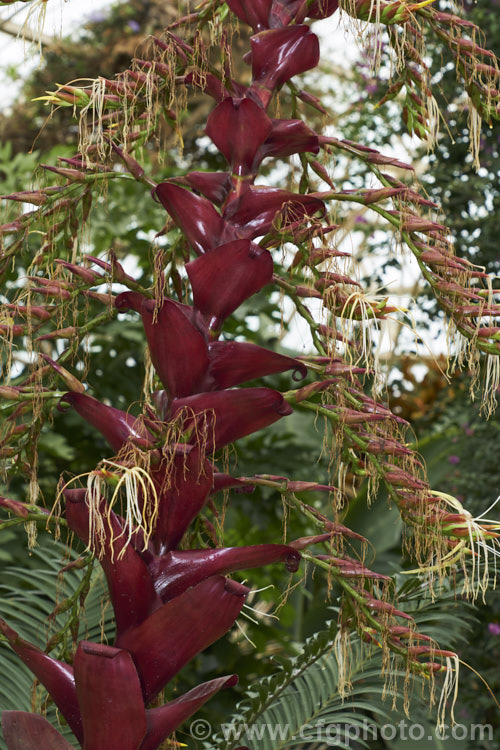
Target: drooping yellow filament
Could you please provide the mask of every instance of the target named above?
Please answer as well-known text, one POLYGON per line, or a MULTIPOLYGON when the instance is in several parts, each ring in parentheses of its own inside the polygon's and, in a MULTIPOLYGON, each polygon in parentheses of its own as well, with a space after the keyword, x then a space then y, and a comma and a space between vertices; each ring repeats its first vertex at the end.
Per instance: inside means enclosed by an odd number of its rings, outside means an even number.
POLYGON ((119 496, 121 489, 124 485, 126 498, 125 525, 117 540, 127 533, 127 539, 125 545, 118 555, 119 560, 125 553, 126 547, 130 542, 135 531, 140 528, 144 534, 144 545, 146 546, 148 541, 155 529, 158 513, 158 495, 153 481, 146 470, 138 466, 126 467, 105 458, 104 463, 122 472, 108 505, 109 513, 119 496), (143 499, 142 510, 140 499, 141 495, 143 499))
POLYGON ((446 706, 448 698, 452 695, 452 700, 450 708, 450 717, 452 725, 455 723, 454 714, 454 709, 458 695, 458 684, 460 661, 458 655, 454 653, 453 657, 446 657, 446 673, 441 692, 438 705, 436 729, 438 733, 443 733, 446 727, 445 718, 446 720, 446 706))
POLYGON ((464 518, 463 522, 467 528, 468 538, 462 538, 457 545, 436 564, 402 572, 406 574, 419 574, 439 572, 463 559, 465 553, 471 552, 472 564, 470 572, 464 567, 465 578, 462 593, 473 601, 482 593, 483 599, 492 578, 495 586, 497 573, 496 566, 496 558, 500 556, 497 539, 488 537, 488 530, 484 529, 482 524, 487 523, 490 531, 500 528, 500 522, 485 518, 486 514, 500 501, 500 496, 479 516, 475 518, 465 509, 458 499, 448 494, 436 491, 430 491, 431 495, 441 498, 450 507, 464 518), (491 556, 493 560, 493 574, 491 570, 491 556), (487 542, 491 540, 491 547, 487 542))

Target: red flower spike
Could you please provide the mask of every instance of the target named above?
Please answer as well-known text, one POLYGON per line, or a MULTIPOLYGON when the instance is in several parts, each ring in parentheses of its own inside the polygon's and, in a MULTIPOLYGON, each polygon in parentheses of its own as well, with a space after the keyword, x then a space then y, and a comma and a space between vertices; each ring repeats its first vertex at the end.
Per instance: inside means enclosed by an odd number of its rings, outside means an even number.
POLYGON ((223 321, 247 299, 271 281, 273 269, 273 261, 269 252, 246 239, 242 239, 224 244, 189 263, 185 267, 192 286, 194 307, 205 315, 211 317, 210 328, 217 330, 223 321))
MULTIPOLYGON (((75 658, 76 689, 84 726, 84 750, 105 750, 119 748, 123 750, 155 750, 180 725, 222 688, 234 686, 238 680, 236 675, 221 677, 199 685, 185 694, 161 707, 145 710, 142 692, 136 668, 130 654, 126 651, 99 644, 82 641, 78 647, 75 658)), ((16 711, 5 711, 2 716, 2 725, 8 750, 75 750, 44 717, 31 713, 16 711)))
POLYGON ((213 696, 220 690, 227 687, 232 687, 239 681, 236 675, 225 677, 217 678, 199 685, 183 695, 171 701, 163 706, 146 711, 147 729, 147 736, 138 750, 156 750, 162 740, 169 736, 172 732, 191 716, 213 696))
POLYGON ((284 561, 288 570, 294 573, 298 568, 301 554, 291 546, 279 544, 266 544, 242 547, 178 551, 172 551, 162 556, 151 563, 150 568, 154 581, 155 589, 164 602, 178 596, 190 587, 199 583, 209 577, 221 574, 227 574, 238 571, 284 561))
POLYGON ((205 436, 207 451, 216 450, 238 439, 268 426, 282 417, 293 413, 292 409, 279 392, 265 388, 249 388, 199 394, 183 399, 176 399, 172 405, 172 417, 183 415, 185 430, 191 430, 193 435, 205 436))
POLYGON ((15 652, 43 685, 51 695, 54 702, 63 715, 80 743, 83 739, 82 723, 77 701, 74 676, 72 667, 65 663, 54 659, 40 649, 21 638, 4 620, 0 618, 0 630, 7 639, 15 652))
POLYGON ((224 238, 228 240, 236 235, 231 230, 209 200, 194 194, 185 189, 171 183, 165 182, 159 184, 154 191, 161 203, 168 212, 174 221, 184 233, 190 245, 197 254, 201 255, 216 247, 220 244, 229 229, 229 235, 224 238))
POLYGON ((229 203, 224 213, 224 219, 229 222, 238 232, 240 236, 245 236, 251 239, 267 233, 272 227, 274 219, 279 211, 283 211, 284 219, 282 229, 291 228, 304 221, 305 217, 310 217, 319 212, 323 215, 325 211, 324 203, 320 199, 306 195, 298 194, 275 188, 268 188, 251 186, 237 199, 229 203))
MULTIPOLYGON (((135 292, 125 292, 116 297, 115 306, 121 310, 131 308, 141 313, 154 366, 171 397, 185 397, 197 392, 225 389, 266 375, 295 369, 294 379, 300 379, 307 374, 307 367, 293 358, 272 352, 256 345, 231 341, 223 342, 216 341, 207 346, 204 336, 191 321, 193 309, 166 298, 158 313, 156 322, 153 322, 154 302, 135 292)), ((213 257, 213 250, 208 257, 213 257)))
POLYGON ((288 26, 294 21, 297 25, 303 22, 307 14, 307 0, 274 0, 269 19, 269 28, 280 28, 288 26))
POLYGON ((20 711, 2 711, 2 727, 4 737, 8 750, 51 750, 74 750, 73 746, 53 727, 45 717, 32 713, 20 711))
POLYGON ((227 3, 232 12, 241 20, 249 25, 255 31, 261 31, 269 28, 269 15, 274 0, 227 0, 227 3))
POLYGON ((128 652, 102 644, 81 641, 75 654, 74 669, 77 695, 83 722, 85 750, 109 750, 113 748, 124 750, 138 750, 146 732, 146 717, 143 697, 137 671, 131 656, 128 652))
MULTIPOLYGON (((164 602, 180 595, 189 588, 212 576, 281 561, 285 561, 288 569, 294 571, 298 566, 300 554, 290 546, 280 545, 262 545, 251 547, 171 552, 153 558, 148 552, 149 562, 144 562, 140 553, 134 550, 134 543, 127 545, 125 535, 121 536, 122 526, 117 516, 111 511, 106 515, 105 526, 106 539, 100 541, 105 552, 99 560, 105 572, 116 617, 117 638, 121 637, 129 630, 141 624, 160 605, 159 596, 164 602)), ((85 499, 86 490, 70 490, 65 493, 67 501, 66 515, 70 528, 87 544, 89 539, 88 532, 89 514, 85 499)), ((103 506, 102 513, 107 513, 103 506)))
POLYGON ((251 37, 252 61, 252 88, 260 97, 266 108, 274 90, 279 88, 294 76, 316 67, 319 61, 319 43, 316 35, 312 33, 307 25, 295 25, 289 27, 263 31, 251 37))
POLYGON ((180 305, 169 299, 165 298, 155 317, 155 301, 146 299, 139 292, 125 292, 116 297, 115 304, 119 310, 130 308, 141 314, 153 365, 171 398, 187 396, 196 391, 209 365, 207 345, 204 337, 189 320, 180 305))
MULTIPOLYGON (((155 531, 152 539, 157 554, 161 554, 167 550, 177 546, 191 522, 199 513, 207 501, 212 490, 213 482, 213 473, 209 462, 203 458, 202 450, 199 445, 189 449, 189 452, 176 455, 173 461, 173 465, 167 460, 165 467, 161 465, 158 469, 151 472, 151 476, 156 486, 158 495, 158 517, 155 531)), ((211 446, 206 445, 205 451, 212 450, 211 446)))
POLYGON ((338 0, 316 0, 311 4, 304 0, 228 0, 229 7, 241 20, 251 26, 254 31, 260 31, 272 28, 279 28, 289 25, 294 19, 296 23, 301 23, 306 16, 315 19, 325 18, 333 14, 338 8, 338 0))
POLYGON ((205 131, 232 167, 233 174, 243 176, 253 171, 256 154, 272 130, 272 122, 261 107, 249 98, 238 99, 234 98, 226 98, 210 113, 205 131))
POLYGON ((121 634, 143 622, 151 613, 154 606, 159 603, 151 580, 151 576, 146 564, 127 541, 128 535, 123 532, 123 527, 115 513, 106 508, 103 500, 101 512, 104 519, 102 530, 105 539, 89 540, 90 518, 85 489, 64 490, 66 502, 65 516, 70 528, 84 543, 97 542, 92 546, 98 553, 100 563, 104 571, 115 616, 117 634, 121 634))
POLYGON ((213 203, 218 204, 222 204, 232 188, 232 184, 229 172, 196 172, 191 172, 180 178, 172 178, 170 183, 184 184, 196 191, 213 203))
POLYGON ((290 357, 278 354, 253 344, 241 342, 227 341, 217 341, 209 344, 209 353, 210 363, 208 371, 208 375, 213 383, 214 389, 225 389, 265 375, 283 372, 290 369, 294 370, 293 376, 295 380, 305 377, 307 373, 307 369, 305 365, 290 357))
POLYGON ((144 623, 117 639, 116 646, 130 652, 136 666, 142 686, 144 701, 147 705, 171 678, 192 658, 221 637, 230 629, 238 616, 248 593, 247 588, 233 581, 228 580, 221 576, 216 576, 206 580, 165 604, 148 618, 144 623))
POLYGON ((61 397, 61 402, 69 403, 86 421, 100 431, 114 451, 118 452, 130 438, 150 439, 151 435, 136 417, 117 409, 104 405, 96 399, 81 393, 70 392, 61 397))
POLYGON ((296 153, 305 152, 311 152, 315 154, 319 153, 319 140, 317 134, 302 121, 298 120, 272 119, 272 129, 266 140, 260 148, 260 160, 268 156, 278 157, 283 158, 296 153))

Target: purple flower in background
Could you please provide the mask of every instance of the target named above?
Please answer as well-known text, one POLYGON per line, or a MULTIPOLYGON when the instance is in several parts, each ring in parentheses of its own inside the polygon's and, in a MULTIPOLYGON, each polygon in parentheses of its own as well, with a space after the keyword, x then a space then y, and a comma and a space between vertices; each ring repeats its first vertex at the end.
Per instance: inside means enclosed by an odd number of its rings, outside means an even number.
POLYGON ((448 458, 448 462, 453 465, 455 465, 459 463, 460 461, 460 457, 456 455, 450 455, 448 458))
POLYGON ((89 14, 87 18, 88 22, 93 23, 100 23, 106 20, 107 16, 103 11, 97 10, 90 14, 89 14))
POLYGON ((140 31, 141 28, 139 23, 135 20, 131 20, 127 22, 127 27, 136 33, 140 31))
POLYGON ((500 624, 492 622, 494 623, 488 623, 488 630, 491 635, 496 635, 496 636, 500 635, 500 624))

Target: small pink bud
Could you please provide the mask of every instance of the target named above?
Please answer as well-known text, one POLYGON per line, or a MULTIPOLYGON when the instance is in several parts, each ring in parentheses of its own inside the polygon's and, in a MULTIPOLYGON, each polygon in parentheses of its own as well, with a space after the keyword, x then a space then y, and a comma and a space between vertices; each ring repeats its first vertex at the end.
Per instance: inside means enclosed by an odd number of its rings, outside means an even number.
POLYGON ((67 370, 48 356, 48 355, 42 353, 40 356, 59 374, 71 391, 82 393, 85 393, 85 388, 81 382, 67 370))
POLYGON ((77 265, 60 259, 56 259, 56 263, 62 266, 67 269, 72 273, 76 275, 89 284, 94 284, 98 280, 102 279, 102 276, 96 272, 82 266, 77 265))
POLYGON ((480 338, 492 338, 499 339, 500 327, 490 326, 486 326, 478 329, 477 334, 480 338))
POLYGON ((322 275, 315 283, 315 287, 318 289, 323 289, 333 284, 345 284, 360 287, 361 285, 356 281, 347 276, 337 273, 329 272, 322 275))
POLYGON ((48 309, 44 307, 32 305, 28 307, 14 304, 6 304, 5 307, 12 310, 15 314, 20 315, 27 315, 44 321, 50 319, 53 307, 48 309))
POLYGON ((445 226, 419 216, 413 215, 409 216, 402 216, 403 220, 401 224, 401 231, 412 232, 425 232, 431 230, 441 231, 446 230, 445 226))
POLYGON ((342 409, 338 409, 337 412, 342 421, 346 424, 352 425, 357 424, 362 424, 372 422, 379 422, 387 419, 387 414, 369 414, 351 409, 344 408, 342 409))
POLYGON ((309 398, 318 393, 322 392, 336 382, 333 380, 327 380, 323 381, 318 381, 307 385, 297 390, 294 395, 294 400, 298 403, 309 398))
POLYGON ((36 191, 26 191, 16 192, 8 195, 4 195, 0 196, 1 199, 10 200, 29 203, 39 206, 44 204, 47 202, 48 198, 46 193, 40 190, 36 191))
MULTIPOLYGON (((329 259, 333 257, 351 257, 351 253, 337 250, 330 248, 321 248, 313 251, 309 255, 307 261, 307 265, 314 265, 329 259)), ((302 256, 301 252, 296 254, 302 256)))
POLYGON ((0 398, 5 398, 11 400, 19 400, 21 393, 21 389, 17 387, 7 386, 0 386, 0 398))
POLYGON ((339 359, 331 360, 325 369, 325 373, 329 375, 339 376, 345 375, 350 376, 354 374, 366 374, 372 372, 362 367, 354 367, 345 363, 339 359))
POLYGON ((82 290, 81 293, 83 295, 96 300, 103 304, 113 307, 114 306, 115 296, 111 294, 100 293, 90 290, 82 290))
POLYGON ((38 294, 45 296, 50 296, 66 300, 71 299, 71 295, 69 291, 60 287, 55 284, 51 285, 49 284, 42 287, 34 287, 31 291, 38 294))
POLYGON ((29 514, 29 511, 25 504, 19 501, 4 497, 0 497, 0 507, 4 508, 12 513, 16 516, 22 518, 27 518, 29 514))
POLYGON ((369 205, 396 196, 401 195, 407 192, 406 186, 402 187, 386 187, 364 191, 363 194, 364 204, 369 205))
POLYGON ((407 472, 394 466, 391 466, 391 470, 385 471, 385 480, 392 485, 397 486, 405 487, 416 490, 423 489, 424 491, 427 487, 426 483, 407 472))
POLYGON ((124 163, 128 170, 136 179, 140 179, 144 174, 144 170, 142 166, 129 154, 115 144, 116 143, 110 142, 113 149, 124 163))
POLYGON ((23 335, 27 332, 25 326, 17 324, 0 324, 0 332, 7 335, 16 336, 23 335))
POLYGON ((316 491, 324 491, 331 492, 335 491, 335 487, 328 485, 324 485, 318 484, 314 482, 300 481, 287 481, 287 489, 293 492, 316 491))
POLYGON ((19 232, 23 227, 22 221, 17 220, 12 222, 0 225, 0 234, 10 234, 19 232))
POLYGON ((322 294, 318 291, 306 286, 300 285, 295 288, 295 292, 299 297, 306 298, 315 298, 322 299, 322 294))
POLYGON ((328 114, 327 110, 323 106, 319 98, 303 90, 300 90, 297 95, 300 100, 307 104, 308 104, 323 114, 328 114))
POLYGON ((72 289, 74 285, 70 282, 62 279, 56 279, 48 278, 41 276, 27 276, 26 278, 31 281, 35 282, 43 286, 49 287, 56 287, 62 289, 72 289))
POLYGON ((36 341, 50 340, 60 338, 67 338, 71 339, 75 337, 78 333, 78 329, 75 327, 67 327, 65 328, 59 329, 43 335, 37 337, 36 341))
POLYGON ((332 181, 328 173, 323 165, 316 160, 309 161, 311 167, 318 176, 322 179, 333 189, 335 189, 335 186, 332 181))
POLYGON ((378 165, 387 165, 387 164, 406 170, 414 171, 414 167, 399 160, 392 157, 387 157, 377 152, 375 153, 369 153, 364 157, 367 162, 372 163, 378 165))
POLYGON ((454 26, 475 27, 475 24, 472 22, 464 19, 459 16, 445 12, 435 11, 433 13, 433 18, 441 23, 454 26))
POLYGON ((343 334, 331 327, 327 326, 323 324, 318 324, 318 333, 323 336, 329 339, 334 339, 343 343, 345 343, 354 348, 356 347, 353 342, 343 336, 343 334))
POLYGON ((70 168, 60 167, 56 167, 48 165, 41 164, 40 166, 44 169, 53 172, 58 175, 66 178, 71 182, 84 182, 86 178, 86 174, 79 170, 70 168))

